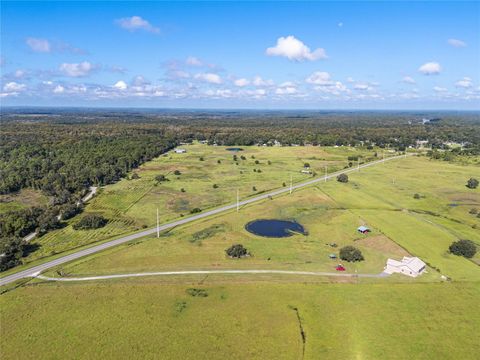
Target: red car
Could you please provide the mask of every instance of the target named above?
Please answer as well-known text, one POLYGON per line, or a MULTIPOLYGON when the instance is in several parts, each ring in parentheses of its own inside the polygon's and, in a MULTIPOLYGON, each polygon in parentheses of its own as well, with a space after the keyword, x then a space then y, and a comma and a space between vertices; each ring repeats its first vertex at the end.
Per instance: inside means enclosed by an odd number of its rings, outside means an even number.
POLYGON ((335 271, 343 271, 347 270, 342 266, 344 265, 339 265, 341 264, 337 265, 335 269, 337 270, 335 271))

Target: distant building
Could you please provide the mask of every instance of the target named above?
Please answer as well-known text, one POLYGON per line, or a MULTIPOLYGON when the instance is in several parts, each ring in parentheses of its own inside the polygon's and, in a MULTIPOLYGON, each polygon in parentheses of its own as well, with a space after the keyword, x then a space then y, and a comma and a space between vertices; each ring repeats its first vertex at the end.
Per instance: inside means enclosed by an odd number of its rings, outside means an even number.
POLYGON ((357 228, 357 231, 363 234, 366 234, 372 231, 367 227, 365 226, 361 226, 357 228))
POLYGON ((185 149, 178 148, 173 151, 178 154, 182 154, 187 152, 186 149, 185 149))
POLYGON ((400 261, 392 259, 388 259, 385 267, 384 272, 388 274, 399 273, 412 277, 416 277, 423 273, 426 267, 426 265, 423 261, 416 257, 402 257, 404 258, 400 261))

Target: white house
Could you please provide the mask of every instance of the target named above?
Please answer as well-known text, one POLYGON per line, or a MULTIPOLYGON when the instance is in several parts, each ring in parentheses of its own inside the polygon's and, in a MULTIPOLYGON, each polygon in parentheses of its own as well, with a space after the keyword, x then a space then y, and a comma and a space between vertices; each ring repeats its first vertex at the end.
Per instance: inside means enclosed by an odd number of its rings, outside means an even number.
POLYGON ((416 257, 402 257, 404 258, 400 261, 392 259, 388 259, 385 267, 384 272, 389 274, 396 273, 400 273, 409 276, 413 277, 417 277, 418 275, 422 274, 426 267, 426 265, 423 261, 416 257))
POLYGON ((186 150, 184 149, 178 148, 174 150, 175 152, 175 153, 179 154, 186 153, 186 150))

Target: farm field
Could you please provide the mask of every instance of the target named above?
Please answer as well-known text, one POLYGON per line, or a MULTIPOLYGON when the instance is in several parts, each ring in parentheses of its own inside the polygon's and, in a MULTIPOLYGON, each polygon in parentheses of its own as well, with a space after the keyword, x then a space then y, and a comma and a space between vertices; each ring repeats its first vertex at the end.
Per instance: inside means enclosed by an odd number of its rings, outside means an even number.
POLYGON ((155 225, 156 209, 160 209, 160 221, 164 223, 188 214, 194 208, 206 209, 234 202, 236 198, 237 188, 241 199, 266 191, 279 188, 290 183, 290 176, 294 184, 309 179, 313 175, 300 173, 305 163, 309 163, 312 171, 322 175, 326 164, 331 172, 348 166, 348 156, 360 156, 364 159, 373 159, 375 151, 358 148, 344 147, 261 147, 257 146, 243 147, 243 151, 233 153, 225 147, 195 144, 182 146, 188 152, 184 154, 169 153, 145 164, 133 172, 140 178, 136 179, 124 179, 115 184, 106 186, 87 206, 83 214, 67 222, 66 227, 49 233, 34 242, 42 246, 25 260, 30 261, 88 244, 113 238, 131 232, 155 225), (76 231, 71 227, 89 212, 101 214, 111 221, 101 229, 85 231, 76 231), (169 181, 159 183, 154 179, 158 175, 165 175, 169 181), (236 153, 238 165, 232 159, 236 153), (181 175, 174 175, 175 170, 180 171, 181 175), (219 188, 212 188, 215 183, 219 188))
MULTIPOLYGON (((346 184, 331 181, 297 191, 292 195, 286 195, 242 208, 239 213, 233 212, 197 222, 193 225, 176 228, 162 234, 159 239, 153 236, 114 248, 63 266, 60 270, 67 275, 76 276, 171 270, 222 269, 284 269, 288 270, 333 271, 338 261, 329 259, 329 253, 338 254, 338 249, 327 245, 334 242, 339 247, 353 245, 359 248, 365 256, 365 261, 346 265, 347 273, 376 274, 381 273, 388 257, 399 258, 409 254, 420 257, 430 265, 428 273, 423 275, 420 281, 439 281, 442 274, 456 280, 474 280, 480 278, 479 257, 469 260, 449 254, 448 247, 453 241, 465 238, 470 239, 480 245, 479 219, 468 213, 471 207, 480 206, 479 192, 467 189, 461 180, 477 169, 429 161, 421 156, 379 165, 350 175, 350 181, 346 184), (259 218, 293 219, 306 227, 307 235, 298 234, 285 238, 265 238, 254 235, 245 230, 245 224, 259 218), (242 243, 254 256, 239 261, 228 259, 223 251, 234 243, 242 243), (357 233, 356 228, 363 224, 368 225, 373 231, 366 236, 357 233), (422 194, 422 199, 414 199, 412 195, 418 192, 422 194), (425 177, 415 176, 421 168, 425 177), (452 178, 451 171, 457 174, 458 179, 452 178), (449 206, 454 200, 457 206, 449 206)), ((414 280, 396 275, 380 281, 412 281, 414 280)), ((50 275, 56 276, 56 271, 51 271, 50 275)))
POLYGON ((131 358, 208 359, 319 359, 378 359, 382 358, 395 359, 415 358, 424 359, 475 359, 480 349, 475 335, 480 325, 480 313, 477 305, 480 294, 480 283, 396 284, 329 284, 257 282, 240 278, 223 279, 223 283, 212 284, 201 277, 189 278, 190 283, 174 284, 175 280, 143 279, 93 283, 59 284, 46 283, 23 287, 4 294, 0 297, 2 312, 2 327, 1 346, 3 359, 76 358, 126 359, 131 358), (303 343, 300 326, 306 338, 303 343))

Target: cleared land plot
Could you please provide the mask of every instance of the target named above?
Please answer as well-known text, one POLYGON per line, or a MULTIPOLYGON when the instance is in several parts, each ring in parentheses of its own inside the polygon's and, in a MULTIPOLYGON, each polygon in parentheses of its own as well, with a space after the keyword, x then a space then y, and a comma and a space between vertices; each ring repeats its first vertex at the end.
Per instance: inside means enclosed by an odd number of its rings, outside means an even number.
POLYGON ((396 359, 414 358, 425 359, 476 359, 480 348, 475 335, 480 325, 480 313, 478 306, 480 287, 477 283, 418 284, 305 284, 231 283, 231 278, 222 284, 211 285, 208 280, 198 277, 189 284, 165 284, 153 279, 91 284, 38 284, 17 289, 1 295, 2 324, 0 341, 3 359, 76 358, 128 359, 135 358, 201 359, 298 359, 304 351, 304 359, 377 359, 381 358, 396 359), (300 331, 300 322, 305 335, 304 345, 300 331))
MULTIPOLYGON (((469 238, 479 242, 478 230, 472 228, 477 220, 469 214, 467 206, 453 208, 448 206, 452 192, 472 203, 478 201, 478 193, 465 188, 461 181, 451 181, 451 166, 459 179, 468 177, 475 168, 428 161, 424 158, 410 158, 351 174, 349 184, 343 184, 333 181, 260 203, 242 208, 240 213, 233 212, 175 229, 162 235, 160 239, 152 237, 116 248, 62 267, 64 273, 76 276, 171 270, 218 269, 286 269, 290 270, 331 271, 341 261, 328 259, 330 253, 338 254, 338 249, 345 245, 353 245, 360 248, 365 257, 365 262, 345 265, 349 273, 381 273, 388 257, 399 259, 408 254, 420 257, 436 270, 430 268, 420 281, 438 281, 442 274, 457 280, 479 279, 480 269, 475 262, 478 256, 472 261, 448 254, 448 245, 460 238, 469 238), (294 219, 302 224, 308 232, 307 236, 297 234, 291 237, 278 239, 264 238, 251 234, 244 229, 245 224, 258 218, 294 219), (239 261, 226 258, 224 250, 234 243, 242 243, 254 256, 239 261), (356 227, 365 223, 374 230, 367 236, 356 233, 356 227), (427 173, 421 182, 414 174, 423 168, 427 173), (424 193, 425 199, 413 199, 414 191, 424 193), (391 181, 391 177, 399 177, 395 184, 391 181), (339 248, 332 248, 329 243, 336 243, 339 248), (456 225, 451 228, 447 224, 451 222, 456 225)), ((414 281, 406 277, 395 275, 390 279, 380 281, 414 281)))
POLYGON ((243 147, 244 151, 233 153, 224 147, 195 144, 182 147, 188 150, 186 154, 177 154, 173 152, 148 162, 134 172, 139 175, 138 179, 124 180, 100 190, 98 195, 90 201, 83 214, 69 221, 65 228, 51 232, 36 241, 42 247, 30 255, 27 261, 47 256, 90 243, 101 241, 144 228, 154 226, 157 207, 160 211, 160 218, 162 223, 187 215, 194 208, 206 209, 236 201, 237 188, 242 199, 289 184, 291 175, 294 183, 309 179, 313 175, 300 173, 305 163, 309 163, 312 171, 322 175, 326 164, 332 172, 348 165, 348 156, 356 156, 373 157, 375 151, 345 147, 334 148, 314 147, 243 147), (85 231, 74 231, 71 225, 80 220, 82 216, 91 213, 99 213, 111 220, 103 229, 85 231), (170 180, 158 183, 154 178, 158 175, 164 175, 170 180), (181 175, 174 175, 175 170, 180 171, 181 175), (233 155, 237 156, 238 160, 233 162, 233 155), (212 188, 215 183, 219 188, 212 188))
POLYGON ((30 207, 37 206, 41 207, 47 205, 49 198, 43 194, 39 191, 31 189, 24 189, 16 193, 5 195, 0 195, 0 213, 11 211, 19 210, 30 207))

